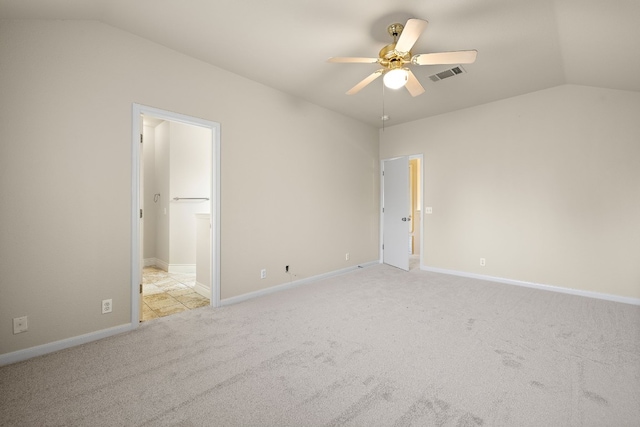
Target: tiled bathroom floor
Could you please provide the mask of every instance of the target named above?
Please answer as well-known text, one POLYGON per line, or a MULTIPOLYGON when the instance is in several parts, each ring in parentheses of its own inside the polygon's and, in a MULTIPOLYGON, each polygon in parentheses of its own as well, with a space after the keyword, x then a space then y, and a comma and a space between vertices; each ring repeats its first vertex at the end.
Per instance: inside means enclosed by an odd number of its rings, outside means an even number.
POLYGON ((166 316, 183 311, 205 306, 209 305, 210 300, 195 292, 194 288, 195 284, 195 274, 187 274, 169 273, 155 267, 145 267, 143 270, 143 321, 166 316))

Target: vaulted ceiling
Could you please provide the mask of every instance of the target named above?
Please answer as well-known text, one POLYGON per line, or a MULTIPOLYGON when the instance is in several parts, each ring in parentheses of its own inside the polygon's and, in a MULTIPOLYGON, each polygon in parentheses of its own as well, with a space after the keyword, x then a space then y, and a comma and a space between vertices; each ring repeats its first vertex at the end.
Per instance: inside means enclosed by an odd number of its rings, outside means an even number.
POLYGON ((0 0, 0 17, 11 19, 83 19, 98 20, 250 79, 378 127, 383 113, 390 116, 387 126, 401 123, 564 84, 576 84, 640 92, 640 0, 268 0, 185 0, 175 1, 139 0, 0 0), (345 95, 346 91, 378 68, 378 64, 335 64, 325 62, 331 56, 353 56, 376 57, 379 50, 391 41, 386 27, 393 22, 405 23, 410 17, 430 21, 428 26, 411 51, 418 53, 478 49, 477 62, 464 66, 466 73, 438 82, 430 81, 429 76, 452 66, 411 66, 426 91, 415 99, 405 90, 384 90, 380 78, 355 95, 345 95))

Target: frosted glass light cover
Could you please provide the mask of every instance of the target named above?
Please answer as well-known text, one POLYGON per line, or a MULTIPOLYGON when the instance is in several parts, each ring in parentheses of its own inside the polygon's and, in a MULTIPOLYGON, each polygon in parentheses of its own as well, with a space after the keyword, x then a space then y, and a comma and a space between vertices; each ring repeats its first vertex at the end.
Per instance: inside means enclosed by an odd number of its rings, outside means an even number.
POLYGON ((406 70, 400 68, 389 71, 384 75, 383 80, 385 86, 391 89, 398 89, 404 86, 407 82, 408 78, 408 74, 406 70))

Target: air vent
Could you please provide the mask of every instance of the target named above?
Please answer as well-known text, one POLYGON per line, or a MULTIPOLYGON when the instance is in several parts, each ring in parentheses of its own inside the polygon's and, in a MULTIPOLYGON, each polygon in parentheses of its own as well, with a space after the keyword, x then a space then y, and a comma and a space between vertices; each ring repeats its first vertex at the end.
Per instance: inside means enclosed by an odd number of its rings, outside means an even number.
POLYGON ((459 74, 465 73, 465 71, 462 67, 458 65, 450 69, 448 69, 430 76, 429 77, 432 81, 436 82, 459 74))

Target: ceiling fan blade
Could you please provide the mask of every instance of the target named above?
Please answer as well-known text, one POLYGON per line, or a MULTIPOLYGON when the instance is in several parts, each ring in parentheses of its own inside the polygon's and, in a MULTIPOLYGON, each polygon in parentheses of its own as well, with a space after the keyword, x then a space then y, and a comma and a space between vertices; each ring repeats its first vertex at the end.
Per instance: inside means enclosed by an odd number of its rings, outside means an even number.
POLYGON ((346 93, 347 95, 351 95, 355 94, 377 78, 382 74, 384 70, 382 69, 376 71, 361 81, 348 91, 346 93))
POLYGON ((408 74, 408 78, 407 82, 405 86, 407 90, 408 90, 412 97, 415 97, 425 92, 424 88, 412 72, 412 71, 407 69, 408 74))
POLYGON ((327 60, 327 62, 336 63, 377 63, 379 60, 379 58, 352 57, 332 57, 327 60))
POLYGON ((435 53, 423 54, 415 54, 411 60, 412 64, 421 65, 438 65, 461 64, 469 64, 475 62, 477 55, 477 50, 469 50, 465 51, 459 51, 435 53))
POLYGON ((415 43, 426 27, 428 23, 428 21, 417 19, 409 19, 403 29, 396 44, 395 50, 399 52, 409 52, 415 43))

